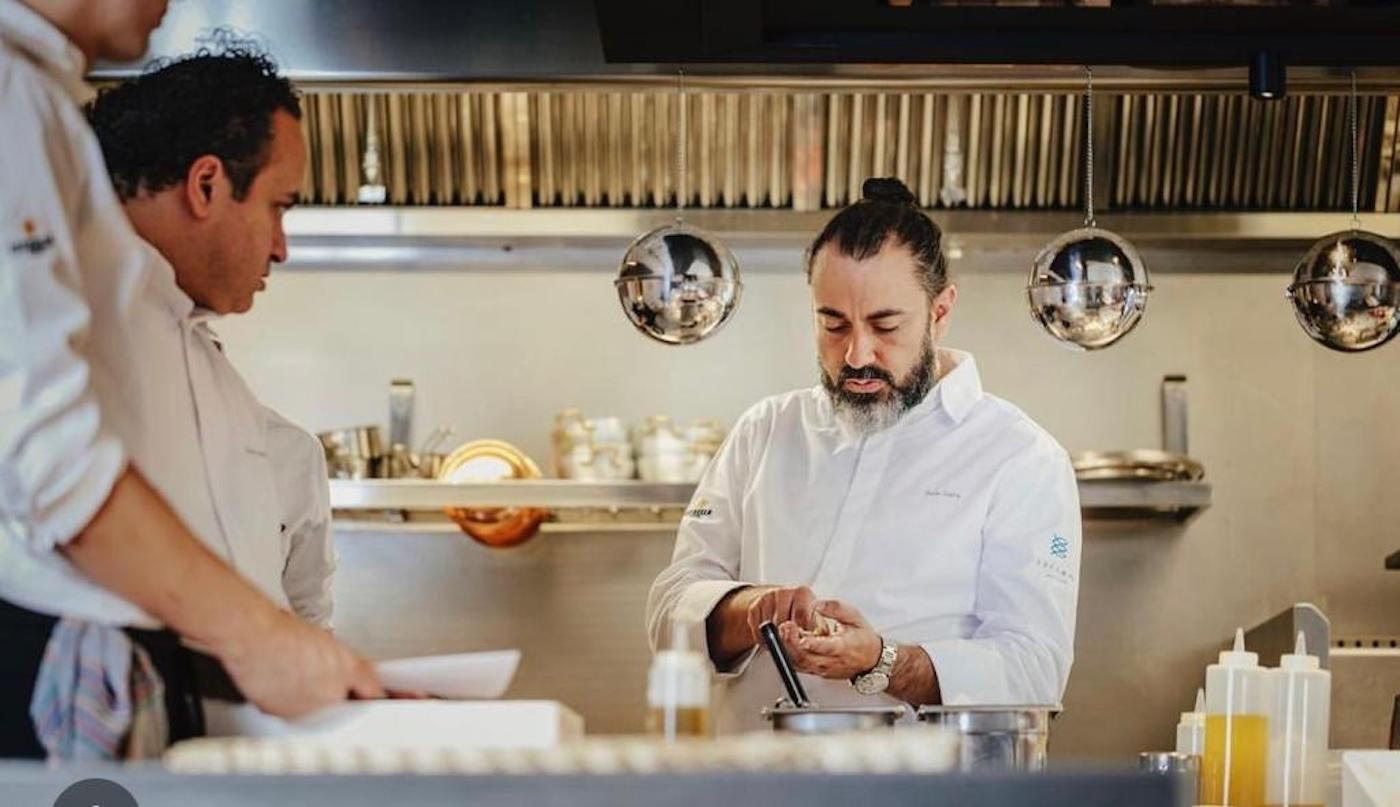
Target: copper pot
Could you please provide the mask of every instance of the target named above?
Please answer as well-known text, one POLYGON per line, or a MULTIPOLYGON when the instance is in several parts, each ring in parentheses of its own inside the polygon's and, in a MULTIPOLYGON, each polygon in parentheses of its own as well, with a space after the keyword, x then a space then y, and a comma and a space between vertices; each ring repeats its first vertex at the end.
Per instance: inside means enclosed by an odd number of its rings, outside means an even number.
MULTIPOLYGON (((539 468, 529 457, 509 443, 495 440, 477 440, 459 446, 443 463, 437 479, 451 483, 479 483, 513 479, 536 479, 542 476, 539 468)), ((470 537, 487 546, 494 547, 515 546, 533 537, 548 514, 548 509, 528 507, 462 507, 445 509, 446 514, 470 537)))

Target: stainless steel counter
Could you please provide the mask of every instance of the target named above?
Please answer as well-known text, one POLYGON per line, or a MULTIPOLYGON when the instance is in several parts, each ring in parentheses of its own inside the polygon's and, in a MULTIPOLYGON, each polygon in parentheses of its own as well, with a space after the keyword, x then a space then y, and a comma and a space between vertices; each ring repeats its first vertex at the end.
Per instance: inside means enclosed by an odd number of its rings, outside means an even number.
POLYGON ((546 804, 574 807, 613 807, 619 804, 646 804, 655 807, 707 804, 759 804, 768 807, 814 807, 859 804, 955 804, 964 807, 989 807, 1012 804, 1051 807, 1172 807, 1177 803, 1170 780, 1135 774, 1089 771, 994 777, 948 776, 824 776, 785 774, 614 776, 192 776, 171 774, 158 767, 87 766, 52 769, 40 763, 0 762, 0 792, 6 805, 50 805, 70 785, 93 776, 116 781, 128 790, 140 807, 237 807, 272 804, 313 807, 461 807, 539 807, 546 804))

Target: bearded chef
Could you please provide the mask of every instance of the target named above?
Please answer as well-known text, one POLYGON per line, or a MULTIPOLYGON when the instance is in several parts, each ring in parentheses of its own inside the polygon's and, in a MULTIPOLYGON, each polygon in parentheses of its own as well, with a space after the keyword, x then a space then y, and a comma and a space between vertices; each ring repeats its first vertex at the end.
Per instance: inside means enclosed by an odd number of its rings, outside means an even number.
POLYGON ((659 574, 649 594, 647 621, 654 649, 683 629, 706 649, 726 691, 715 712, 721 733, 762 727, 761 711, 783 692, 772 663, 760 658, 759 624, 773 620, 813 702, 824 705, 1057 704, 1063 696, 1073 656, 1081 535, 1077 487, 1069 457, 1055 439, 1014 405, 984 392, 973 356, 942 346, 958 294, 948 277, 939 229, 898 179, 866 181, 863 199, 835 215, 808 250, 806 267, 815 317, 821 384, 761 400, 741 417, 703 478, 680 526, 671 564, 659 574))

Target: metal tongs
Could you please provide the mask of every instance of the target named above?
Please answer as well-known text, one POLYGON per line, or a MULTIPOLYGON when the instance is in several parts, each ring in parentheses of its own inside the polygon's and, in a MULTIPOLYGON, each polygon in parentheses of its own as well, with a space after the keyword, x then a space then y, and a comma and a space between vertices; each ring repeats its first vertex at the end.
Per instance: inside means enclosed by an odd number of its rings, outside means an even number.
MULTIPOLYGON (((759 625, 759 632, 771 656, 788 696, 786 700, 795 708, 807 708, 813 705, 808 698, 784 648, 776 627, 771 621, 765 621, 759 625)), ((785 706, 784 702, 779 700, 779 707, 785 706)))

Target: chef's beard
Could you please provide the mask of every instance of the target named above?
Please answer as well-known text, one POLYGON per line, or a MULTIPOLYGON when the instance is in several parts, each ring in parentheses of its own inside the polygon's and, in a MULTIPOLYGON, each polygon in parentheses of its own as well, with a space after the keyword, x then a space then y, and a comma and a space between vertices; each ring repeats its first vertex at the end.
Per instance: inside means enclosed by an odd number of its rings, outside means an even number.
POLYGON ((836 415, 858 433, 869 434, 888 428, 896 423, 907 411, 920 403, 926 396, 934 383, 936 372, 936 356, 931 336, 925 340, 924 348, 919 360, 902 381, 896 382, 892 375, 881 368, 870 366, 858 369, 844 366, 838 379, 833 380, 823 368, 820 373, 822 383, 832 402, 836 415), (858 393, 847 390, 843 385, 847 379, 882 379, 888 386, 885 390, 871 393, 858 393))

